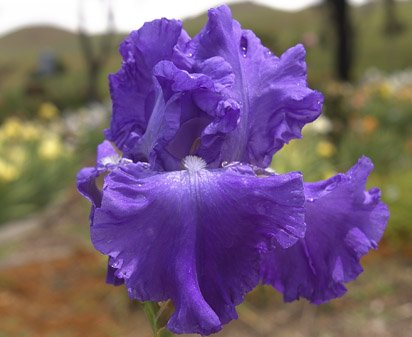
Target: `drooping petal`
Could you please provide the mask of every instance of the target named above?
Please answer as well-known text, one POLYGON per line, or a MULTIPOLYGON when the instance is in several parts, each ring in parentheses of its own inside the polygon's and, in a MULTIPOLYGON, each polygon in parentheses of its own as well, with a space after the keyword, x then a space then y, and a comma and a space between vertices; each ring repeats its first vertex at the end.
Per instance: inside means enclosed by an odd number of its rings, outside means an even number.
POLYGON ((380 191, 376 188, 365 191, 366 180, 373 167, 372 161, 363 156, 346 174, 339 174, 325 181, 304 184, 306 201, 306 213, 305 218, 307 226, 305 237, 292 247, 285 250, 275 250, 268 255, 263 264, 262 272, 264 282, 270 284, 283 293, 285 301, 292 301, 303 297, 314 303, 319 304, 343 295, 347 291, 343 284, 354 280, 362 271, 359 259, 371 249, 376 247, 383 234, 389 215, 388 207, 380 200, 380 191))
MULTIPOLYGON (((81 194, 92 203, 92 212, 94 207, 100 207, 102 194, 96 185, 96 180, 100 175, 117 167, 117 166, 126 164, 131 162, 129 159, 120 157, 117 153, 112 144, 109 141, 105 140, 97 146, 97 158, 95 167, 86 167, 81 169, 77 174, 77 188, 80 193, 81 194)), ((148 167, 147 163, 140 163, 137 165, 144 167, 148 167)))
MULTIPOLYGON (((123 60, 122 68, 115 74, 109 75, 110 85, 110 91, 113 103, 113 112, 110 129, 106 130, 106 137, 115 143, 120 150, 124 150, 144 133, 152 110, 155 103, 156 94, 154 93, 156 86, 153 76, 153 68, 159 61, 172 59, 177 53, 179 43, 183 44, 187 42, 185 38, 186 34, 182 30, 182 25, 180 21, 174 20, 161 19, 144 24, 142 28, 130 34, 121 45, 119 50, 123 60)), ((179 61, 183 64, 184 53, 179 52, 179 61)))
POLYGON ((101 197, 101 193, 98 189, 95 183, 96 178, 109 167, 118 163, 120 159, 113 147, 109 142, 105 140, 97 146, 97 152, 96 167, 87 167, 83 168, 78 172, 77 177, 77 186, 80 193, 86 198, 95 206, 100 205, 101 197))
POLYGON ((176 309, 168 324, 169 329, 177 333, 197 333, 205 335, 218 331, 225 323, 237 317, 235 307, 243 300, 243 296, 260 281, 259 264, 261 255, 274 245, 280 249, 290 246, 304 236, 305 226, 303 220, 303 195, 301 177, 298 173, 258 178, 250 168, 231 167, 214 170, 203 169, 205 161, 197 162, 199 157, 185 163, 187 170, 161 173, 154 172, 132 163, 119 166, 106 176, 101 205, 94 212, 91 229, 91 235, 94 247, 110 257, 110 267, 117 270, 109 273, 110 282, 116 283, 123 279, 131 297, 143 301, 160 301, 171 299, 176 309))
POLYGON ((98 170, 94 167, 85 167, 80 170, 77 174, 77 187, 79 192, 93 204, 93 206, 100 206, 101 198, 101 191, 97 187, 95 181, 99 175, 98 170))
POLYGON ((303 46, 299 45, 286 51, 280 58, 276 57, 266 48, 262 46, 260 41, 250 30, 242 30, 238 22, 232 19, 229 7, 222 6, 209 11, 209 21, 204 28, 190 43, 194 51, 194 58, 201 63, 215 57, 220 57, 230 64, 235 76, 234 85, 226 88, 227 94, 235 100, 241 103, 240 121, 236 130, 228 134, 223 142, 220 157, 215 161, 237 161, 246 162, 262 167, 268 166, 274 153, 290 140, 301 137, 301 130, 303 126, 317 118, 320 113, 323 97, 319 92, 307 88, 306 77, 305 50, 303 46))

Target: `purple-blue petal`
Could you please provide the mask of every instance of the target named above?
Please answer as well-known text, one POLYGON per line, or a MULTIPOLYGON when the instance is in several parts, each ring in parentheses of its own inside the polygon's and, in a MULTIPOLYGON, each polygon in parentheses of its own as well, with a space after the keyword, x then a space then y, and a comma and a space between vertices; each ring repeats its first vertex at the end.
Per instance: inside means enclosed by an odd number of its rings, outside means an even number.
POLYGON ((339 174, 325 181, 304 184, 306 203, 306 213, 305 217, 307 228, 305 238, 289 249, 270 252, 262 264, 262 276, 265 283, 270 284, 283 293, 285 301, 292 301, 303 297, 316 304, 322 303, 343 295, 346 291, 344 284, 353 280, 363 271, 359 261, 361 257, 376 247, 383 234, 389 215, 388 207, 380 200, 380 191, 376 188, 365 191, 366 180, 373 167, 372 161, 363 156, 346 174, 339 174))
POLYGON ((116 286, 124 284, 124 280, 125 279, 116 277, 116 274, 117 268, 116 268, 111 265, 115 264, 115 261, 110 257, 109 256, 108 262, 108 266, 106 276, 106 283, 111 284, 116 286))
MULTIPOLYGON (((172 60, 177 53, 176 47, 180 44, 184 44, 184 37, 181 21, 162 19, 144 24, 142 28, 130 34, 121 45, 119 50, 123 60, 122 68, 115 74, 109 75, 111 97, 113 102, 113 112, 110 129, 106 130, 106 137, 115 143, 120 150, 130 147, 145 131, 153 106, 156 86, 153 76, 153 67, 161 60, 172 60)), ((183 58, 185 54, 179 53, 179 59, 183 58)))
POLYGON ((92 219, 91 234, 92 242, 97 249, 110 257, 110 269, 108 281, 117 284, 123 279, 131 297, 143 301, 160 301, 172 299, 175 309, 167 327, 175 333, 196 333, 207 335, 221 329, 222 325, 237 317, 235 306, 242 302, 244 295, 259 283, 260 277, 260 258, 274 246, 278 249, 289 247, 304 236, 305 226, 303 205, 304 201, 301 177, 298 173, 258 178, 252 169, 233 166, 215 170, 197 169, 160 173, 141 168, 132 163, 116 168, 106 176, 101 206, 96 209, 92 219))
POLYGON ((77 174, 77 188, 80 193, 81 194, 92 203, 93 206, 100 206, 101 198, 102 197, 101 192, 97 187, 95 181, 100 174, 98 170, 94 167, 85 167, 80 170, 77 174))
POLYGON ((100 144, 98 145, 97 150, 97 165, 102 164, 102 160, 103 162, 105 158, 113 157, 117 155, 117 153, 114 148, 112 144, 109 141, 105 140, 100 144))
POLYGON ((113 102, 113 114, 110 127, 106 132, 106 138, 114 142, 127 158, 137 161, 147 161, 157 170, 173 170, 180 169, 180 162, 186 155, 201 155, 212 166, 217 167, 218 151, 224 135, 234 130, 237 126, 240 108, 238 103, 222 92, 234 83, 234 76, 230 64, 220 57, 214 57, 195 64, 190 38, 182 28, 180 21, 162 19, 145 24, 140 30, 132 32, 121 45, 120 52, 123 58, 122 68, 115 74, 110 76, 110 89, 113 102), (215 145, 212 149, 208 149, 211 144, 215 145))
POLYGON ((306 77, 305 50, 303 46, 299 45, 286 51, 280 58, 276 57, 266 48, 262 46, 260 41, 250 30, 242 30, 239 23, 232 19, 229 7, 223 6, 209 10, 209 21, 203 29, 190 43, 194 51, 194 58, 201 64, 219 56, 230 65, 234 74, 234 84, 225 88, 225 93, 241 104, 239 123, 235 130, 227 135, 221 146, 220 155, 216 162, 226 161, 230 162, 235 161, 247 162, 262 167, 266 167, 270 164, 273 154, 292 138, 301 138, 301 130, 303 126, 317 118, 321 110, 323 98, 319 92, 307 88, 306 77))
MULTIPOLYGON (((92 214, 94 207, 100 207, 102 195, 96 184, 96 180, 100 175, 117 167, 131 162, 130 161, 119 156, 113 146, 109 141, 105 140, 97 146, 97 152, 96 167, 86 167, 81 169, 77 174, 77 188, 80 193, 81 194, 92 203, 92 214)), ((138 166, 146 168, 147 164, 143 163, 139 163, 138 166)))
MULTIPOLYGON (((203 149, 196 144, 204 132, 211 138, 217 138, 222 133, 227 133, 236 127, 239 108, 236 102, 222 100, 219 87, 214 79, 202 73, 191 73, 176 67, 172 61, 161 61, 153 68, 153 73, 157 81, 153 107, 149 115, 146 128, 138 139, 134 139, 134 145, 129 144, 129 148, 125 151, 127 157, 137 161, 148 161, 154 169, 170 171, 181 169, 180 164, 183 158, 190 153, 196 154, 203 149)), ((205 161, 210 161, 208 156, 204 156, 205 161)), ((221 76, 227 76, 227 72, 221 76)))

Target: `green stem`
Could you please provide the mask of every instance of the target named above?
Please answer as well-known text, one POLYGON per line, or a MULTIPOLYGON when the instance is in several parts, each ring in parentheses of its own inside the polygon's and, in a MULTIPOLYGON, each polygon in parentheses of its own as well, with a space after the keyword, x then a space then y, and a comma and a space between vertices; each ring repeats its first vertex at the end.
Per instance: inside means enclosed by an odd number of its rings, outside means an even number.
POLYGON ((150 324, 154 337, 173 337, 173 334, 163 326, 159 326, 159 322, 162 315, 166 310, 169 303, 168 301, 161 305, 155 302, 143 302, 141 304, 143 309, 150 324))

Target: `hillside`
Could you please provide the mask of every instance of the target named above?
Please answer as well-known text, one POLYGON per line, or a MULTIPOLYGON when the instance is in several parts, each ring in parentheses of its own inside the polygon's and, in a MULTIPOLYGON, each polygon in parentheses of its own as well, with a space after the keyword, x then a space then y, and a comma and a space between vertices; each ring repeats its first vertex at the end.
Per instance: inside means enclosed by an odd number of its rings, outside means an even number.
MULTIPOLYGON (((66 79, 70 82, 84 80, 84 61, 79 46, 79 42, 77 34, 66 30, 50 26, 36 26, 22 29, 0 38, 0 93, 5 90, 8 92, 14 88, 19 88, 27 81, 28 75, 34 71, 38 65, 40 56, 46 52, 52 52, 64 64, 68 74, 71 79, 66 79)), ((119 34, 116 38, 116 42, 106 72, 114 71, 119 63, 120 60, 117 54, 117 45, 123 38, 125 34, 119 34)), ((93 36, 95 47, 101 41, 101 36, 93 36)))
MULTIPOLYGON (((315 36, 317 41, 316 45, 308 49, 309 78, 316 82, 322 82, 326 77, 330 77, 333 65, 333 46, 334 40, 333 31, 329 24, 328 14, 321 5, 295 12, 285 12, 249 2, 230 5, 234 17, 241 23, 244 28, 252 29, 265 45, 271 49, 278 55, 291 46, 304 40, 305 36, 315 36)), ((355 60, 354 65, 354 71, 355 77, 359 77, 369 68, 374 67, 389 71, 395 71, 412 66, 412 1, 398 2, 396 12, 405 29, 401 34, 394 36, 386 36, 382 33, 385 17, 384 7, 380 1, 375 1, 363 6, 351 8, 355 44, 354 49, 355 60)), ((207 15, 203 15, 185 20, 185 28, 192 35, 198 31, 206 21, 207 15)))
MULTIPOLYGON (((244 2, 230 5, 234 18, 240 22, 244 28, 253 30, 267 44, 272 44, 272 48, 276 43, 285 42, 289 45, 300 38, 302 33, 309 31, 316 31, 319 27, 321 22, 320 18, 324 15, 321 7, 313 7, 297 12, 290 12, 278 10, 249 2, 244 2)), ((186 19, 184 22, 185 27, 191 36, 197 33, 207 20, 206 13, 197 17, 186 19)))
MULTIPOLYGON (((326 79, 331 77, 333 66, 333 49, 334 39, 327 14, 321 6, 309 8, 298 12, 285 12, 248 2, 230 5, 234 16, 245 28, 252 29, 261 39, 263 43, 278 55, 294 44, 306 40, 309 81, 321 85, 326 79), (312 40, 311 46, 308 45, 308 38, 312 40)), ((0 38, 0 106, 2 96, 20 88, 27 80, 27 75, 35 69, 40 53, 51 49, 67 68, 67 76, 63 79, 73 92, 83 87, 85 69, 76 34, 52 27, 41 26, 23 29, 0 38)), ((366 6, 352 8, 352 16, 356 41, 354 73, 359 78, 369 67, 376 67, 390 72, 412 66, 412 1, 398 3, 397 12, 400 20, 407 28, 402 34, 389 38, 382 33, 384 18, 384 9, 379 1, 366 6)), ((107 74, 116 71, 120 63, 116 42, 108 64, 103 71, 101 85, 102 91, 107 96, 107 74)), ((184 21, 185 28, 193 37, 206 22, 206 13, 197 17, 189 18, 184 21)), ((116 37, 118 42, 125 36, 123 32, 116 37)), ((96 43, 102 38, 96 35, 94 39, 96 43)))
POLYGON ((51 26, 36 26, 34 27, 24 28, 9 34, 1 38, 0 39, 0 46, 1 54, 19 54, 28 50, 35 52, 41 51, 45 49, 50 48, 61 51, 70 51, 71 49, 77 41, 75 34, 65 30, 51 26))

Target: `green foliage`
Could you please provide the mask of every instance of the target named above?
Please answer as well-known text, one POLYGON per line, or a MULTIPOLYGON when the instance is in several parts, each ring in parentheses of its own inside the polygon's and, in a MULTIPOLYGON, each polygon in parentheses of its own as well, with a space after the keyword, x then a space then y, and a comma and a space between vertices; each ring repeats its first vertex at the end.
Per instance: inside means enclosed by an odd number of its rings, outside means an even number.
POLYGON ((6 121, 0 130, 1 143, 0 160, 0 202, 2 206, 2 211, 0 217, 0 222, 20 217, 46 205, 56 195, 51 191, 57 191, 66 185, 69 178, 67 174, 70 170, 70 154, 64 147, 60 139, 38 124, 23 123, 19 120, 14 118, 6 121))
POLYGON ((0 202, 2 209, 0 216, 0 223, 28 216, 46 206, 62 193, 68 185, 73 185, 75 181, 75 174, 95 150, 96 146, 102 139, 102 132, 104 119, 99 120, 87 115, 92 114, 93 110, 78 111, 66 116, 55 116, 57 109, 51 103, 45 103, 41 111, 42 117, 30 120, 25 120, 14 117, 6 119, 0 127, 0 202), (93 124, 87 123, 88 118, 93 124))
MULTIPOLYGON (((80 107, 85 101, 86 67, 80 50, 77 36, 69 32, 49 27, 38 27, 20 31, 0 39, 0 116, 0 122, 9 114, 18 112, 28 117, 35 112, 42 101, 53 101, 60 109, 80 107), (31 77, 37 66, 39 55, 51 48, 66 71, 44 79, 35 79, 31 77)), ((298 42, 304 43, 307 49, 308 78, 315 86, 319 86, 332 77, 334 60, 333 49, 334 39, 329 25, 328 14, 325 9, 319 6, 296 12, 284 12, 249 3, 231 5, 234 15, 245 28, 253 29, 266 45, 278 55, 298 42)), ((389 39, 382 32, 384 8, 379 2, 367 6, 352 8, 356 44, 355 51, 354 76, 358 79, 369 67, 376 67, 383 70, 392 71, 408 67, 412 58, 412 27, 406 24, 404 32, 389 39)), ((113 47, 113 52, 106 67, 102 71, 99 88, 102 97, 108 98, 107 81, 107 74, 117 71, 120 63, 120 57, 115 51, 120 40, 124 38, 124 34, 119 34, 116 38, 113 47)), ((412 1, 397 4, 400 21, 404 23, 412 22, 412 1)), ((196 34, 207 18, 203 15, 196 18, 185 20, 184 25, 191 35, 196 34)), ((95 36, 96 41, 101 37, 95 36)))
MULTIPOLYGON (((364 154, 369 156, 375 162, 375 171, 382 173, 389 173, 393 171, 410 169, 412 165, 412 143, 412 85, 400 89, 392 88, 387 82, 362 85, 353 89, 343 98, 348 104, 344 113, 347 126, 343 131, 338 144, 337 166, 343 167, 352 160, 364 154)), ((333 117, 333 109, 330 116, 333 117)))
POLYGON ((304 128, 303 140, 294 140, 273 157, 272 168, 281 173, 296 170, 301 170, 307 182, 326 178, 338 172, 345 172, 364 154, 373 160, 375 167, 368 184, 379 187, 382 192, 382 198, 389 206, 391 215, 385 236, 386 241, 395 247, 404 246, 412 240, 412 200, 411 196, 412 186, 412 72, 404 72, 387 76, 382 74, 357 86, 328 82, 323 90, 325 94, 324 118, 304 128))
POLYGON ((318 130, 317 126, 324 123, 321 119, 320 122, 315 122, 315 125, 309 125, 304 128, 303 138, 298 140, 294 140, 289 144, 284 146, 274 157, 270 167, 279 173, 284 173, 292 171, 301 171, 305 177, 305 181, 315 181, 328 178, 336 173, 332 160, 336 153, 336 149, 332 142, 329 141, 324 130, 318 130))
POLYGON ((382 197, 389 207, 390 213, 390 218, 385 237, 386 241, 392 245, 395 249, 404 246, 408 246, 412 237, 412 221, 411 217, 412 203, 411 193, 412 189, 412 169, 406 170, 395 170, 385 175, 377 174, 372 175, 368 185, 373 186, 379 186, 382 191, 382 197))

